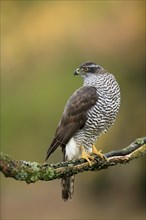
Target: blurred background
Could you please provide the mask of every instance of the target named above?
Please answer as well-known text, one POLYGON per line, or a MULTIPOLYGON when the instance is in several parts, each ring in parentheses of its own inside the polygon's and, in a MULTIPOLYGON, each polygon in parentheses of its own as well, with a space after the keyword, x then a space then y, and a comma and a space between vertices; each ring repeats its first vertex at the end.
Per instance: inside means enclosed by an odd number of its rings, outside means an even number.
MULTIPOLYGON (((82 63, 89 60, 96 62, 115 75, 121 89, 122 103, 115 125, 111 128, 107 134, 102 136, 97 143, 97 148, 106 152, 127 146, 137 138, 145 135, 145 19, 145 1, 16 1, 1 1, 1 150, 17 159, 31 161, 44 162, 48 146, 52 139, 56 128, 63 111, 64 106, 70 95, 83 84, 81 77, 73 77, 73 71, 82 63)), ((140 158, 124 166, 117 166, 99 172, 85 173, 76 176, 74 197, 72 201, 67 203, 62 202, 60 180, 45 182, 39 182, 29 185, 25 183, 5 178, 1 173, 1 219, 81 219, 140 220, 145 219, 145 186, 146 182, 145 167, 145 158, 140 158)), ((62 160, 61 150, 59 148, 49 159, 48 163, 55 163, 62 160)))

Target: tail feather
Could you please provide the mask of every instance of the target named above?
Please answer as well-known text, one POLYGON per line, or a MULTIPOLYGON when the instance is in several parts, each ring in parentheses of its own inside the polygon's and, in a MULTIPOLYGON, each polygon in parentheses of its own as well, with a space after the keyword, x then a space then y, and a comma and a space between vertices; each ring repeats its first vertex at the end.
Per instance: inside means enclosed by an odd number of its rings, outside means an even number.
MULTIPOLYGON (((62 199, 65 201, 69 201, 67 200, 72 199, 72 197, 74 190, 74 185, 75 175, 74 175, 70 177, 68 177, 66 176, 62 178, 61 182, 62 190, 62 199)), ((63 160, 63 161, 67 161, 68 159, 65 153, 65 146, 62 146, 63 160)))
POLYGON ((65 201, 69 201, 67 200, 72 199, 72 197, 74 190, 74 183, 75 175, 74 175, 70 177, 63 177, 61 182, 62 186, 62 199, 65 201))

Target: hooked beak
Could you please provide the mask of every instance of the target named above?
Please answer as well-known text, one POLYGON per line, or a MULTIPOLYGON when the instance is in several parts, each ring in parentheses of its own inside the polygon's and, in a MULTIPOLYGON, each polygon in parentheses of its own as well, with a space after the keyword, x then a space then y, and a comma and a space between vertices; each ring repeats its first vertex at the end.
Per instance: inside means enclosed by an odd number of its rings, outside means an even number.
POLYGON ((79 68, 74 71, 74 76, 81 74, 80 73, 79 68))

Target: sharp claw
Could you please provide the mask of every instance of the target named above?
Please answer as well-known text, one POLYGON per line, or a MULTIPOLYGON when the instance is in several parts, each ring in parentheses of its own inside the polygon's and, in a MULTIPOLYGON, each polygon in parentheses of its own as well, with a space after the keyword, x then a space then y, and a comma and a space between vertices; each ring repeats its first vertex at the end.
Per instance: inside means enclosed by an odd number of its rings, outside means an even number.
MULTIPOLYGON (((91 167, 92 163, 91 161, 97 160, 95 158, 85 151, 84 147, 82 145, 81 147, 81 153, 82 151, 81 158, 82 158, 86 160, 91 167)), ((102 160, 106 160, 107 161, 108 160, 102 152, 101 150, 98 151, 95 146, 94 144, 92 147, 92 153, 96 155, 98 155, 98 158, 99 156, 102 160)))
POLYGON ((97 155, 102 159, 107 160, 107 159, 104 154, 103 154, 101 150, 98 151, 95 146, 94 144, 92 147, 92 153, 97 155))
POLYGON ((94 158, 94 157, 90 155, 86 152, 85 151, 84 147, 82 145, 81 148, 82 153, 81 158, 85 159, 91 167, 91 164, 92 166, 91 159, 93 162, 94 158))

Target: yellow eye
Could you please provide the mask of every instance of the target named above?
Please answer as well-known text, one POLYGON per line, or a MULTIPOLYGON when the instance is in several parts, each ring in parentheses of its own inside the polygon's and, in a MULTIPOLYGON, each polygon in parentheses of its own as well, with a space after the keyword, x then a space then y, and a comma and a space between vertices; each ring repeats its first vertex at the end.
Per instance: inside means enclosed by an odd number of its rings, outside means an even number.
POLYGON ((84 67, 84 71, 87 72, 88 71, 88 67, 84 67))

